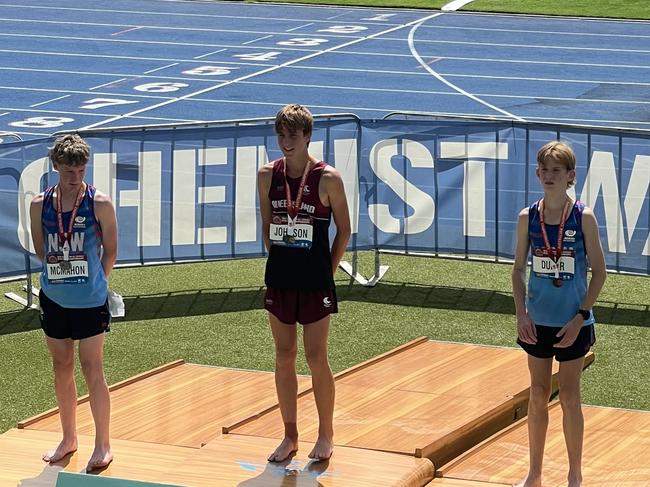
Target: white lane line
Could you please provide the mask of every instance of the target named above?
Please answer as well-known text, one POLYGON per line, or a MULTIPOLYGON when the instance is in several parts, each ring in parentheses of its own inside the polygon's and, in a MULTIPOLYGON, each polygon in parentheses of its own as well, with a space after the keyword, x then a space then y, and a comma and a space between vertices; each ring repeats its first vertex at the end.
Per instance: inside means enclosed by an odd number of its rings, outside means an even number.
POLYGON ((29 106, 32 108, 39 106, 55 101, 66 98, 70 96, 71 95, 67 94, 56 98, 45 101, 31 105, 29 106))
MULTIPOLYGON (((451 60, 519 64, 533 64, 559 66, 603 67, 611 69, 638 69, 645 70, 650 69, 650 65, 609 64, 605 63, 587 63, 554 61, 548 61, 486 58, 482 57, 442 56, 442 59, 451 60)), ((159 61, 163 62, 176 61, 184 63, 201 62, 193 59, 178 59, 116 55, 83 54, 79 53, 49 52, 8 49, 0 49, 0 52, 12 53, 24 55, 29 54, 44 56, 52 56, 101 59, 122 60, 151 61, 159 61)), ((361 55, 365 57, 379 56, 384 57, 413 58, 412 54, 391 54, 375 52, 349 51, 342 51, 334 54, 347 55, 361 55)), ((267 64, 230 61, 225 61, 222 63, 250 66, 268 66, 267 64)), ((293 49, 284 48, 284 50, 289 51, 293 49)), ((306 49, 299 49, 303 51, 306 49)))
POLYGON ((111 36, 114 36, 121 35, 121 34, 133 31, 143 28, 143 26, 135 26, 137 27, 132 27, 118 32, 112 33, 111 36))
MULTIPOLYGON (((217 47, 228 48, 237 48, 242 46, 242 43, 223 44, 219 43, 191 42, 182 42, 158 40, 150 40, 98 37, 39 34, 5 33, 0 33, 0 37, 5 37, 21 39, 30 39, 63 40, 105 43, 126 44, 192 47, 213 48, 217 47)), ((327 37, 334 39, 360 39, 359 36, 350 35, 328 34, 327 37)), ((403 41, 403 39, 390 39, 393 41, 403 41)), ((272 34, 273 35, 287 35, 286 33, 272 34)), ((293 50, 301 50, 297 48, 293 50)))
POLYGON ((279 65, 274 66, 228 81, 191 93, 149 107, 145 107, 122 115, 116 116, 101 122, 84 127, 83 129, 93 128, 102 125, 109 124, 124 117, 128 117, 187 99, 193 97, 204 94, 235 83, 271 72, 275 71, 281 68, 293 65, 303 61, 353 45, 368 40, 408 27, 424 22, 429 19, 436 17, 441 14, 433 14, 417 20, 381 31, 364 37, 352 40, 342 44, 318 51, 309 54, 286 62, 279 65))
POLYGON ((344 12, 338 14, 330 17, 327 17, 326 20, 333 20, 343 16, 347 14, 349 12, 344 11, 344 12))
MULTIPOLYGON (((650 82, 643 82, 591 79, 583 79, 555 78, 494 75, 488 75, 468 74, 448 72, 449 73, 441 72, 439 74, 448 78, 475 78, 501 80, 544 82, 552 82, 572 84, 609 84, 613 85, 650 86, 650 82)), ((393 74, 403 76, 431 76, 428 73, 394 70, 347 68, 316 66, 293 66, 289 69, 314 70, 338 72, 338 71, 365 74, 393 74)), ((188 79, 193 80, 193 78, 169 78, 172 79, 188 79)), ((14 68, 0 68, 0 72, 3 69, 16 69, 14 68)), ((421 65, 417 65, 417 69, 421 69, 421 65)), ((92 73, 79 73, 82 74, 94 74, 92 73)), ((53 71, 48 70, 48 72, 57 72, 53 71)), ((445 58, 439 58, 440 60, 445 58)))
MULTIPOLYGON (((649 39, 650 35, 634 34, 623 34, 588 32, 553 31, 547 30, 512 29, 502 28, 476 27, 440 25, 422 26, 426 30, 434 30, 473 31, 495 32, 499 34, 503 33, 540 34, 553 37, 562 36, 605 37, 641 39, 649 39)), ((244 33, 250 34, 267 32, 236 29, 218 29, 191 27, 153 26, 128 26, 160 30, 172 30, 198 32, 221 32, 244 33)), ((120 27, 124 27, 126 24, 97 23, 85 22, 81 23, 60 21, 8 18, 0 18, 0 21, 55 24, 81 26, 120 27)), ((318 22, 329 22, 325 21, 315 20, 309 23, 283 31, 271 33, 278 35, 311 25, 318 22)), ((274 20, 295 21, 291 19, 269 19, 264 20, 274 20)), ((580 23, 591 19, 580 18, 580 23)), ((625 23, 626 19, 620 19, 616 22, 625 23)), ((378 24, 369 22, 365 24, 374 26, 378 24)), ((495 14, 482 14, 489 15, 494 19, 495 14)), ((364 24, 363 22, 354 21, 358 24, 364 24)), ((644 21, 632 21, 638 23, 644 21)), ((549 20, 557 20, 553 18, 549 20)), ((482 15, 477 13, 473 14, 482 15)))
MULTIPOLYGON (((91 95, 95 96, 99 95, 114 96, 114 94, 102 92, 96 92, 90 93, 85 90, 72 90, 47 88, 40 88, 16 86, 10 86, 0 85, 0 90, 25 91, 43 93, 63 93, 70 94, 91 95)), ((168 100, 172 98, 169 96, 136 94, 121 93, 120 96, 127 98, 143 99, 162 100, 168 100)))
POLYGON ((426 30, 441 30, 466 31, 481 31, 495 33, 499 34, 503 33, 508 34, 514 33, 521 34, 540 34, 555 37, 563 35, 570 36, 597 37, 632 38, 649 39, 650 35, 630 34, 597 33, 589 32, 581 32, 538 30, 517 29, 478 27, 455 26, 435 25, 422 27, 426 30))
MULTIPOLYGON (((101 72, 92 72, 80 71, 45 69, 0 67, 0 71, 23 71, 33 73, 38 73, 42 72, 50 74, 56 73, 63 74, 68 74, 78 76, 85 75, 99 77, 109 77, 113 78, 118 77, 124 77, 124 79, 131 77, 136 77, 139 79, 161 79, 161 76, 154 76, 119 73, 101 72)), ((170 80, 210 82, 204 78, 185 76, 187 77, 178 76, 177 77, 165 75, 164 80, 170 80)), ((157 68, 153 70, 146 72, 148 73, 159 70, 164 68, 157 68)), ((177 65, 180 63, 174 63, 165 67, 177 65)), ((230 69, 239 69, 234 67, 230 69)))
MULTIPOLYGON (((21 34, 15 33, 0 33, 0 37, 5 37, 56 40, 65 40, 89 42, 93 41, 107 43, 171 46, 192 47, 212 47, 241 48, 243 44, 212 44, 188 42, 180 42, 145 40, 121 39, 110 39, 98 37, 86 37, 51 35, 21 34)), ((522 48, 534 50, 542 49, 559 51, 602 52, 620 54, 650 54, 650 49, 626 49, 591 47, 561 46, 553 45, 495 43, 481 42, 480 46, 487 46, 512 49, 513 48, 522 48)), ((471 46, 476 46, 476 41, 424 40, 418 41, 424 44, 435 44, 471 46)), ((327 38, 352 38, 357 41, 362 41, 369 38, 363 37, 332 35, 328 35, 327 38)), ((393 38, 395 39, 386 38, 381 40, 398 42, 403 42, 403 39, 393 38)), ((286 50, 304 51, 309 49, 285 47, 286 50)), ((385 55, 385 53, 363 53, 370 55, 385 55)), ((393 28, 396 30, 404 27, 403 25, 393 28)), ((443 15, 441 12, 433 15, 443 15)), ((257 49, 254 45, 251 49, 257 49)))
MULTIPOLYGON (((347 112, 374 112, 374 116, 379 112, 397 112, 404 111, 402 107, 371 107, 349 106, 327 105, 319 105, 310 103, 309 107, 314 110, 319 109, 327 110, 329 114, 333 110, 347 112)), ((611 127, 615 124, 646 125, 650 126, 650 122, 617 120, 581 119, 549 117, 532 117, 526 120, 532 122, 539 121, 543 122, 552 121, 565 121, 568 123, 600 123, 607 124, 611 127)), ((282 106, 292 100, 281 100, 270 102, 249 101, 242 103, 241 101, 229 99, 210 99, 208 100, 200 100, 208 103, 230 105, 235 104, 242 105, 269 106, 273 107, 282 106)), ((485 117, 487 113, 463 112, 436 112, 437 115, 448 116, 452 117, 456 116, 485 117)), ((424 112, 423 113, 430 114, 430 112, 424 112)), ((460 96, 456 94, 452 96, 460 96)))
MULTIPOLYGON (((242 81, 242 84, 248 84, 272 86, 309 88, 341 90, 346 89, 351 91, 386 92, 425 94, 432 94, 440 96, 464 96, 460 93, 454 92, 377 88, 308 84, 298 84, 294 83, 290 85, 284 83, 253 81, 242 81)), ((585 98, 538 96, 534 94, 528 95, 514 95, 494 93, 480 93, 476 96, 524 100, 542 100, 584 103, 597 103, 643 105, 650 105, 650 101, 638 100, 628 100, 585 98)), ((63 93, 89 95, 87 91, 19 87, 15 86, 0 86, 0 90, 63 93)), ((167 96, 119 94, 123 97, 141 99, 164 100, 171 102, 181 101, 181 98, 172 98, 167 96)), ((189 101, 210 102, 214 100, 207 98, 195 98, 189 101)), ((110 93, 95 92, 91 95, 115 96, 110 93)), ((235 100, 234 103, 242 103, 242 100, 235 100)), ((15 109, 3 107, 1 109, 15 109)), ((140 111, 151 109, 148 107, 140 111)), ((386 110, 380 108, 376 110, 386 110)), ((164 105, 169 103, 160 103, 164 105)))
POLYGON ((178 65, 180 63, 173 63, 157 68, 149 70, 144 72, 144 74, 149 74, 155 72, 171 67, 178 65))
POLYGON ((214 54, 222 52, 228 50, 225 48, 223 48, 209 53, 194 57, 193 59, 196 60, 201 59, 214 54))
MULTIPOLYGON (((127 10, 89 9, 66 7, 50 7, 6 4, 0 4, 0 7, 14 7, 18 9, 39 9, 52 10, 75 11, 98 13, 121 14, 127 14, 131 15, 142 14, 149 16, 173 16, 178 18, 183 17, 214 19, 240 19, 248 21, 251 20, 262 20, 271 22, 275 21, 294 22, 304 22, 309 19, 292 19, 284 17, 280 18, 268 17, 223 15, 207 14, 198 14, 174 12, 139 11, 127 10)), ((312 19, 312 23, 331 23, 331 19, 312 19)), ((112 25, 110 24, 95 24, 87 22, 75 23, 77 25, 112 25)), ((293 8, 310 8, 303 5, 297 6, 293 8)), ((288 8, 293 6, 286 4, 282 6, 288 8)), ((193 30, 193 28, 176 28, 181 29, 193 30)), ((38 22, 58 22, 56 21, 41 21, 38 22)), ((376 25, 371 22, 366 22, 367 24, 376 25)), ((348 10, 354 10, 350 6, 348 10)), ((356 20, 355 23, 363 23, 356 20)), ((10 19, 13 20, 21 20, 19 19, 10 19)), ((315 7, 321 9, 323 7, 315 7)), ((244 2, 243 5, 248 5, 244 2)))
POLYGON ((314 22, 312 22, 302 25, 286 30, 286 32, 292 32, 299 29, 310 26, 314 24, 314 22))
POLYGON ((243 42, 242 45, 246 45, 251 44, 258 41, 272 37, 272 35, 267 35, 256 39, 250 40, 252 41, 243 42))
POLYGON ((104 87, 127 80, 129 78, 122 78, 117 80, 116 80, 93 87, 89 89, 91 91, 100 88, 104 87))
POLYGON ((472 2, 474 0, 453 0, 453 1, 441 7, 441 10, 445 12, 450 11, 455 11, 461 8, 465 5, 472 2))
POLYGON ((0 113, 0 117, 7 115, 12 112, 3 112, 5 113, 0 113))
MULTIPOLYGON (((414 25, 409 32, 408 37, 408 42, 409 48, 413 56, 420 64, 424 69, 441 82, 459 93, 487 107, 511 118, 521 121, 525 121, 526 120, 485 101, 455 85, 447 80, 429 66, 422 58, 417 51, 414 44, 414 36, 417 29, 425 20, 422 21, 414 25)), ((438 14, 435 16, 442 15, 443 14, 438 14)))
MULTIPOLYGON (((511 81, 525 81, 549 83, 616 85, 621 86, 650 86, 650 82, 634 81, 622 81, 598 79, 583 79, 553 78, 518 76, 507 76, 501 75, 497 76, 477 74, 449 73, 440 72, 439 74, 448 78, 474 78, 511 81)), ((322 66, 289 66, 289 69, 300 69, 308 71, 326 71, 376 75, 391 74, 402 76, 432 76, 428 73, 382 69, 341 68, 322 66)), ((0 71, 24 71, 36 73, 58 73, 62 74, 115 77, 127 77, 136 75, 120 73, 102 73, 91 71, 72 71, 61 69, 12 68, 11 68, 0 67, 0 71)), ((204 78, 195 78, 188 76, 142 76, 138 78, 162 79, 176 81, 196 81, 209 82, 204 78)), ((174 63, 164 67, 176 66, 180 63, 174 63)), ((417 69, 423 69, 418 64, 417 69)))
POLYGON ((585 51, 604 52, 644 54, 650 53, 650 50, 644 49, 621 49, 615 48, 593 47, 570 46, 552 45, 512 43, 498 43, 479 41, 460 41, 431 39, 433 40, 425 39, 418 41, 424 44, 435 44, 473 46, 479 44, 481 48, 484 46, 501 48, 502 47, 510 49, 513 48, 524 48, 536 50, 538 49, 557 50, 580 51, 585 51))
MULTIPOLYGON (((430 90, 409 90, 405 89, 380 87, 376 88, 338 85, 301 84, 293 83, 289 86, 300 88, 312 88, 322 90, 334 90, 339 92, 344 90, 355 91, 378 92, 412 94, 421 94, 441 96, 467 96, 466 92, 455 90, 454 92, 430 90)), ((556 101, 581 103, 585 102, 598 103, 646 105, 650 105, 650 101, 588 98, 566 97, 540 96, 533 94, 523 94, 519 95, 496 93, 478 93, 474 96, 497 98, 525 100, 556 101)), ((287 83, 254 81, 243 81, 242 84, 287 87, 287 83)), ((510 118, 516 116, 502 113, 510 118)), ((491 105, 487 104, 489 108, 494 109, 491 105)))
MULTIPOLYGON (((75 115, 92 117, 96 118, 101 117, 109 117, 113 115, 111 114, 94 113, 84 112, 67 111, 55 110, 39 110, 38 113, 52 114, 57 115, 75 115)), ((193 122, 193 119, 186 119, 163 117, 143 116, 133 117, 135 118, 155 121, 186 122, 193 122)), ((26 108, 0 107, 0 110, 10 110, 13 112, 35 112, 33 110, 26 108)))

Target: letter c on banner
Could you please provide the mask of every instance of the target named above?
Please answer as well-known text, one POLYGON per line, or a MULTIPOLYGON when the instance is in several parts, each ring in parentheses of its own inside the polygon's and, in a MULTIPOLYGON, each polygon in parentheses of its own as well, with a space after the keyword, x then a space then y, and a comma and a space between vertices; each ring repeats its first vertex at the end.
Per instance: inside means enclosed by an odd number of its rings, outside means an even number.
POLYGON ((49 157, 44 157, 31 162, 21 173, 17 195, 18 199, 18 222, 17 233, 20 243, 23 248, 31 253, 35 253, 31 237, 31 232, 30 227, 31 223, 30 214, 30 206, 32 198, 41 192, 41 178, 48 173, 49 167, 49 157))

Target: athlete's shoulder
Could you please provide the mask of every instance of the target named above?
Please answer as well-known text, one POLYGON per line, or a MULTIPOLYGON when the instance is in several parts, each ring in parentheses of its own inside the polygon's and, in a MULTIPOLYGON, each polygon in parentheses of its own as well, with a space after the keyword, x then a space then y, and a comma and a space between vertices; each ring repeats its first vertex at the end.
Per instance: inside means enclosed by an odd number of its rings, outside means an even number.
POLYGON ((33 197, 31 201, 31 205, 34 206, 42 206, 45 198, 45 194, 46 193, 42 192, 33 197))
POLYGON ((100 191, 95 189, 93 199, 95 203, 95 205, 101 205, 112 204, 112 200, 109 195, 106 194, 100 191))
POLYGON ((589 207, 583 202, 579 200, 576 200, 574 204, 574 208, 581 213, 589 213, 593 214, 593 210, 589 207))
POLYGON ((323 163, 322 174, 322 178, 328 179, 331 180, 342 180, 342 177, 340 173, 337 169, 330 165, 325 162, 321 162, 323 163))
POLYGON ((258 175, 261 177, 267 175, 272 174, 274 170, 278 164, 281 159, 277 159, 272 161, 268 162, 260 167, 258 171, 258 175))

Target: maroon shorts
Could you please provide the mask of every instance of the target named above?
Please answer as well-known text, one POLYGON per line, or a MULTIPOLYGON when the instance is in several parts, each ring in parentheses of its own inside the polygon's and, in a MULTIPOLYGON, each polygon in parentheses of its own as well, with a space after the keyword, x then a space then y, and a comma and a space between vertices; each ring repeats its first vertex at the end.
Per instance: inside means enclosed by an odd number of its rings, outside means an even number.
POLYGON ((330 314, 338 312, 337 301, 335 289, 308 291, 288 290, 268 288, 265 294, 264 308, 285 324, 294 324, 297 322, 303 324, 309 324, 320 320, 330 314))

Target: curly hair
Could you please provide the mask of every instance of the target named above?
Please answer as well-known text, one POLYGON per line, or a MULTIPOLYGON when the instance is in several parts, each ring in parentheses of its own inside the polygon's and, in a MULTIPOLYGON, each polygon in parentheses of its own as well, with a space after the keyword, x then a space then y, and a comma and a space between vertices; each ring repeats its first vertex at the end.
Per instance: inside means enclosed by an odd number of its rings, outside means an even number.
POLYGON ((67 134, 58 138, 55 142, 54 146, 49 149, 48 155, 53 163, 71 166, 83 166, 89 161, 90 155, 90 146, 77 134, 67 134))

